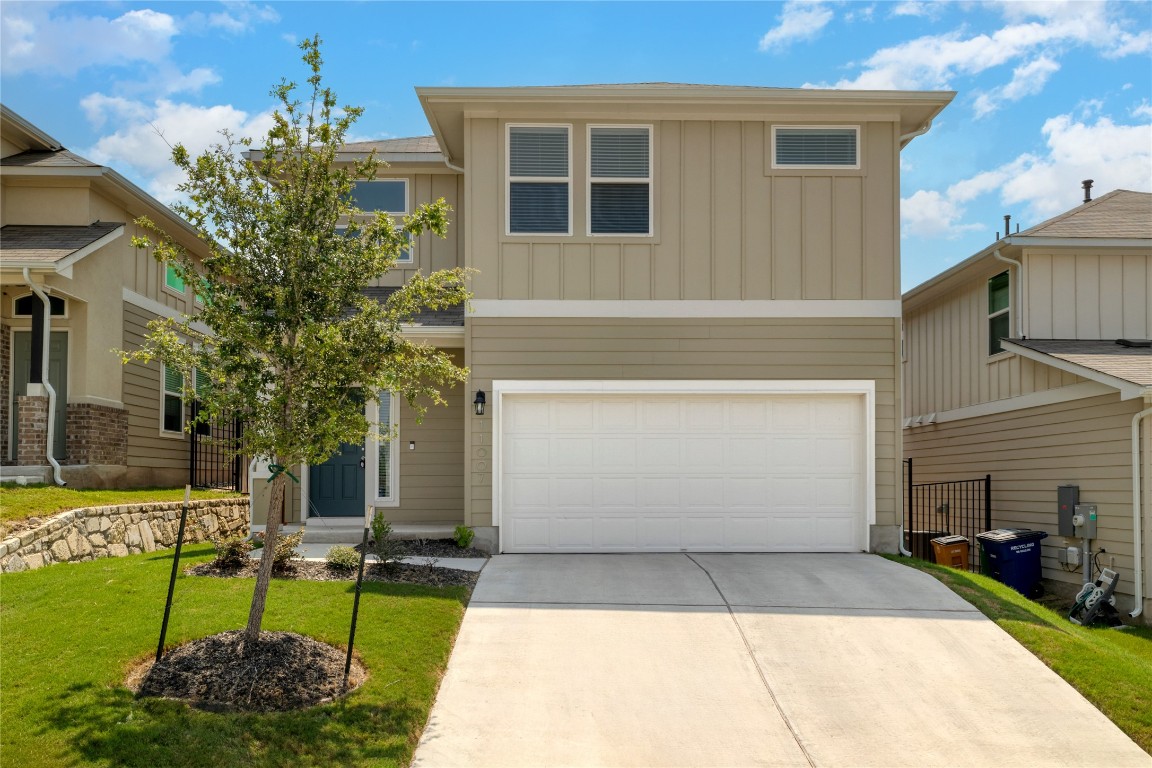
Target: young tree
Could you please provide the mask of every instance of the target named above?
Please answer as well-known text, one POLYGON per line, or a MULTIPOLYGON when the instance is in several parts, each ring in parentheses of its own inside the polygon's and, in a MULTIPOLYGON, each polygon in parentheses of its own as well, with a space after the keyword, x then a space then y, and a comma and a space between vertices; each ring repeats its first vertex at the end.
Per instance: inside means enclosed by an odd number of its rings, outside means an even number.
POLYGON ((378 400, 382 392, 398 393, 422 416, 426 400, 443 405, 439 389, 464 380, 468 374, 438 349, 404 340, 400 326, 423 308, 442 309, 467 301, 464 270, 456 269, 415 276, 383 304, 365 297, 362 290, 391 267, 411 237, 427 232, 444 236, 449 208, 442 200, 418 208, 398 226, 385 213, 365 214, 351 202, 352 182, 373 177, 379 164, 375 157, 348 166, 336 163, 336 152, 363 109, 349 106, 338 110, 335 94, 322 84, 319 36, 301 43, 311 94, 304 102, 296 98, 296 84, 284 80, 271 93, 281 102, 261 147, 224 133, 224 140, 194 159, 180 144, 173 149, 172 160, 187 176, 180 188, 190 202, 175 206, 210 245, 210 255, 199 268, 177 243, 146 218, 137 222, 155 235, 133 239, 134 246, 151 248, 156 258, 173 264, 202 300, 203 310, 193 318, 154 320, 142 348, 124 355, 125 359, 160 360, 183 373, 186 390, 199 401, 201 422, 229 413, 245 420, 245 451, 271 460, 274 474, 263 551, 243 644, 251 649, 259 636, 289 472, 295 466, 324 462, 344 442, 361 442, 372 428, 364 416, 364 400, 378 400), (209 384, 193 393, 195 377, 209 384))

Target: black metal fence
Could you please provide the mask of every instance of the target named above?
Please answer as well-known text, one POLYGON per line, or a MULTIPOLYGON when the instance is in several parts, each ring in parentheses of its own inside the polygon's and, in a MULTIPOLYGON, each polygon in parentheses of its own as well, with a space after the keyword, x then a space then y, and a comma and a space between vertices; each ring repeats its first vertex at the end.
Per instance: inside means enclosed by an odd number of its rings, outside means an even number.
MULTIPOLYGON (((243 455, 238 455, 233 451, 243 441, 243 423, 237 419, 220 419, 215 421, 198 424, 194 427, 191 437, 189 483, 196 488, 228 489, 243 493, 248 493, 248 480, 247 463, 243 455)), ((195 419, 195 404, 192 412, 195 419)))
POLYGON ((948 535, 961 535, 969 540, 968 571, 979 572, 979 546, 975 534, 991 530, 991 474, 978 479, 944 482, 914 483, 913 459, 905 459, 904 464, 905 473, 904 526, 905 547, 917 558, 933 560, 931 539, 948 535))

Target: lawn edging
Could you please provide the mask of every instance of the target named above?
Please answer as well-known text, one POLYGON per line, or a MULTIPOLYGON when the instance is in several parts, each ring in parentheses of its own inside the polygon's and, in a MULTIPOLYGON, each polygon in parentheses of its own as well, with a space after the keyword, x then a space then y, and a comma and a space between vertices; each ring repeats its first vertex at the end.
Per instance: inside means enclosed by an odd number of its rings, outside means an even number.
MULTIPOLYGON (((183 502, 151 502, 75 509, 55 515, 40 526, 22 532, 0 543, 0 572, 16 572, 36 569, 53 563, 87 561, 105 557, 119 557, 175 546, 183 502)), ((245 496, 221 499, 194 500, 189 503, 189 516, 185 534, 185 542, 202 542, 213 536, 246 534, 249 523, 249 502, 245 496)))

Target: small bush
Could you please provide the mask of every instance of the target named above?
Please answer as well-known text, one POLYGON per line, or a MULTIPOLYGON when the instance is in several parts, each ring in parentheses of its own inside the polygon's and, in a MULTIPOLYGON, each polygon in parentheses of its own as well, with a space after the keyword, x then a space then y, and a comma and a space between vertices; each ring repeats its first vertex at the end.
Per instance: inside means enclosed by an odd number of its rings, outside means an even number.
POLYGON ((243 536, 234 536, 230 537, 216 538, 211 539, 215 549, 214 565, 224 568, 244 566, 248 559, 248 554, 256 547, 250 540, 243 536))
MULTIPOLYGON (((281 533, 277 538, 273 562, 273 571, 282 571, 293 559, 299 559, 303 556, 295 550, 300 544, 303 538, 304 532, 300 531, 292 534, 281 533)), ((264 532, 260 532, 256 535, 262 544, 264 537, 264 532)))
POLYGON ((374 516, 371 523, 372 537, 371 550, 385 567, 390 567, 393 561, 399 560, 402 556, 402 551, 398 542, 392 538, 391 524, 384 518, 383 513, 378 511, 374 516))
POLYGON ((466 526, 460 525, 455 528, 454 537, 457 546, 463 549, 467 549, 471 544, 475 536, 475 532, 466 526))
POLYGON ((331 548, 327 554, 326 559, 327 567, 333 570, 345 572, 350 572, 358 568, 360 559, 360 553, 350 546, 336 545, 331 548))

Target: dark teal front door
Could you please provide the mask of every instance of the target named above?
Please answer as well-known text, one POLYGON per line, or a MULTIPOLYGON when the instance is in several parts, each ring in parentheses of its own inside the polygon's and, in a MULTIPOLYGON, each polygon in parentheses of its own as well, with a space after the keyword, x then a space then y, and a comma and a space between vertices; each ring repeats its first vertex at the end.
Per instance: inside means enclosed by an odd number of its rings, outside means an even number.
POLYGON ((363 444, 345 444, 341 445, 340 449, 324 463, 309 468, 309 497, 311 514, 323 517, 346 517, 363 516, 365 511, 365 456, 363 444))

